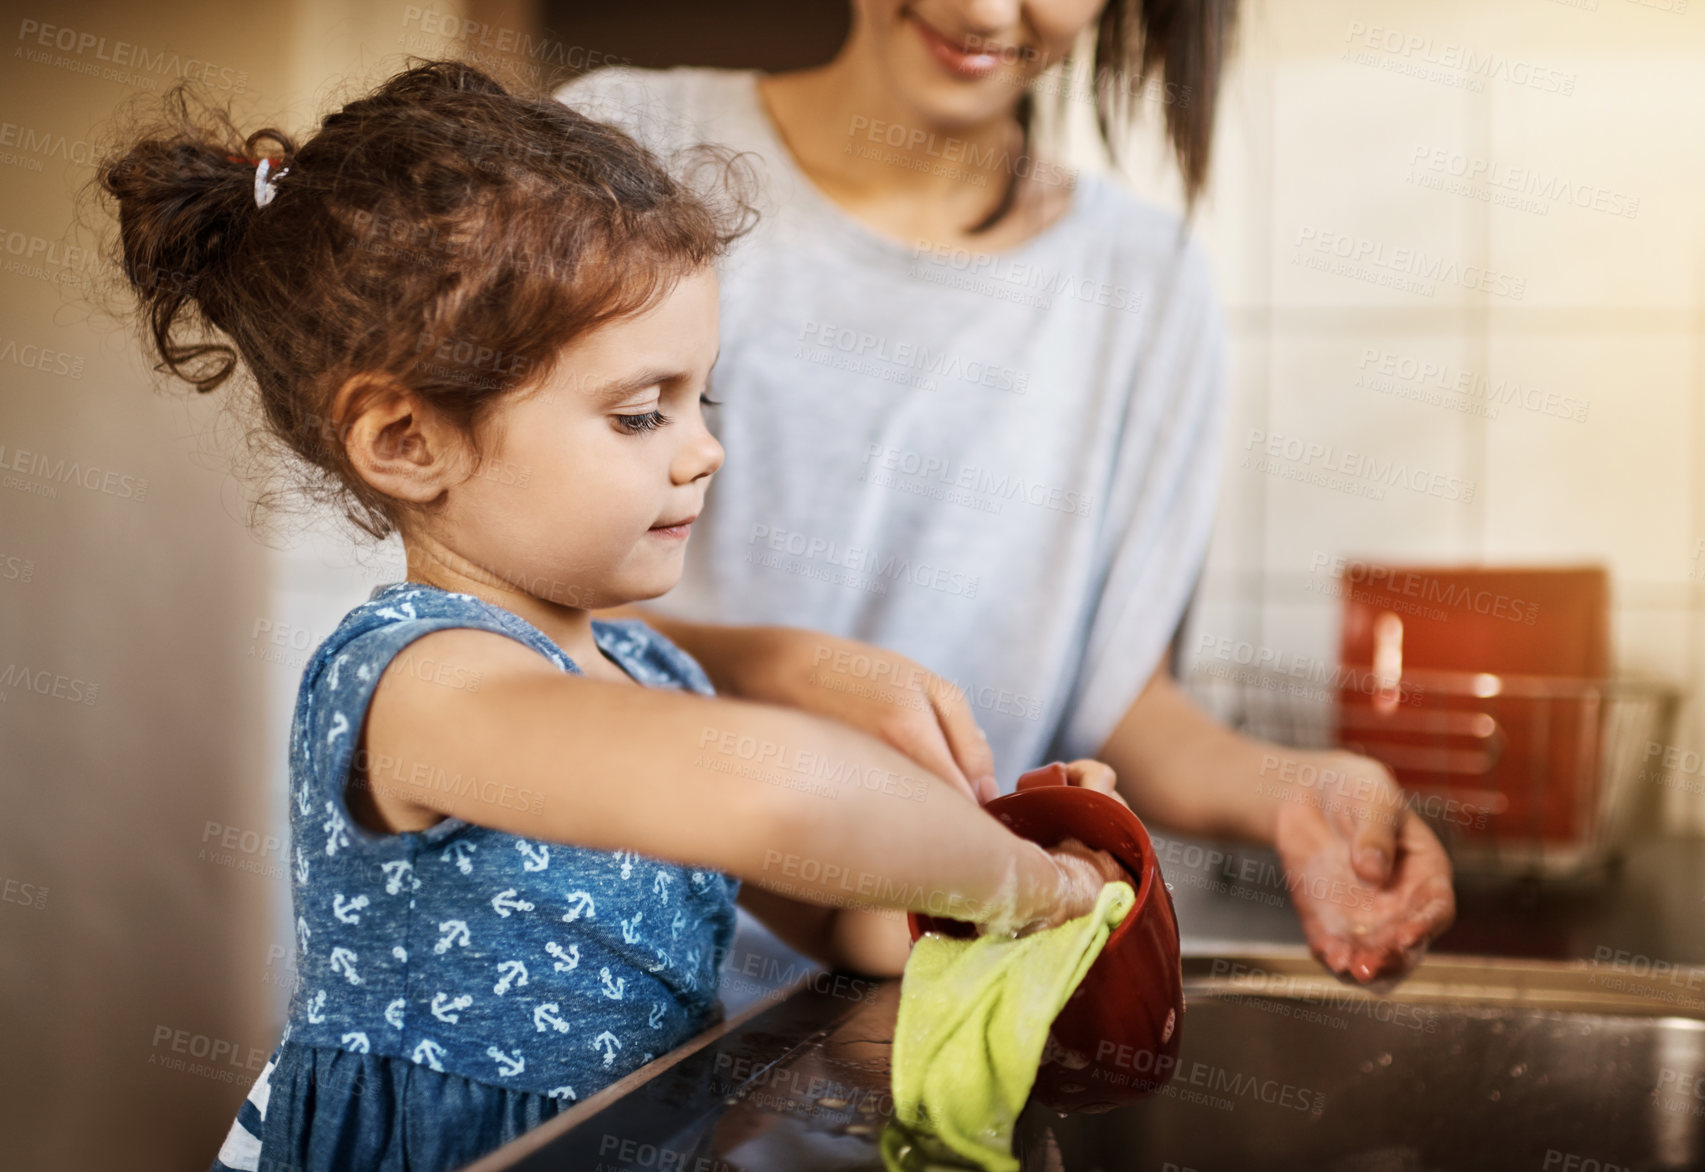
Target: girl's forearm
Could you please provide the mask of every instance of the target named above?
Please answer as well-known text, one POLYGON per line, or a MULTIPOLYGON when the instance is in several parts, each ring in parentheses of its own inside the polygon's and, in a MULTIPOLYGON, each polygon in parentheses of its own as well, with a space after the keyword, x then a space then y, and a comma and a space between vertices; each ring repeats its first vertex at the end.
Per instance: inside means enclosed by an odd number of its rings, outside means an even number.
POLYGON ((395 775, 399 797, 421 806, 512 833, 608 850, 628 850, 727 872, 795 899, 827 906, 874 906, 933 912, 982 921, 1027 920, 1045 911, 1061 890, 1060 868, 1041 849, 1012 835, 949 785, 875 739, 824 718, 766 705, 563 675, 541 663, 505 657, 532 653, 484 632, 448 631, 427 636, 439 661, 454 662, 469 637, 497 642, 502 663, 485 663, 479 690, 451 689, 402 671, 385 673, 365 729, 373 785, 395 775), (478 777, 479 785, 433 786, 438 777, 478 777))

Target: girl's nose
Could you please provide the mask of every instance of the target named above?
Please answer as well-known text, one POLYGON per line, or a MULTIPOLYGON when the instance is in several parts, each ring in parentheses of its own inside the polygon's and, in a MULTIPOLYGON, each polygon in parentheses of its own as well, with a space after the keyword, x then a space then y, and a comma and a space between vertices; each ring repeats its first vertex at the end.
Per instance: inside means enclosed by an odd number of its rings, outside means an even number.
POLYGON ((677 453, 672 471, 674 481, 679 484, 687 484, 715 473, 721 466, 725 457, 725 452, 721 444, 701 422, 693 436, 677 453))

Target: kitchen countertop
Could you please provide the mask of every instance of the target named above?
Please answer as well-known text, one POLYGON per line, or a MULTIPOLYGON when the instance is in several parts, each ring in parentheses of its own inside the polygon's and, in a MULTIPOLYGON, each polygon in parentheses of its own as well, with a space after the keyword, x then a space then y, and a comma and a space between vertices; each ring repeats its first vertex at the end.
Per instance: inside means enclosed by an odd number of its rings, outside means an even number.
MULTIPOLYGON (((748 941, 745 963, 737 942, 734 977, 723 982, 730 1019, 483 1160, 468 1172, 602 1169, 606 1172, 747 1172, 804 1169, 875 1172, 883 1167, 875 1146, 892 1110, 888 1060, 898 983, 829 975, 770 945, 748 941)), ((1664 839, 1642 842, 1597 886, 1459 884, 1459 920, 1433 950, 1440 955, 1483 954, 1607 965, 1610 972, 1651 971, 1652 964, 1705 965, 1705 839, 1664 839)), ((1268 853, 1200 845, 1163 869, 1174 892, 1187 956, 1208 956, 1271 947, 1297 955, 1301 937, 1268 853)), ((1334 1105, 1348 1107, 1370 1065, 1348 1070, 1337 1053, 1303 1055, 1315 1038, 1335 1043, 1349 1036, 1313 1026, 1261 1060, 1254 1034, 1281 1024, 1244 998, 1245 1005, 1213 1008, 1225 1022, 1195 1014, 1197 1052, 1224 1067, 1268 1061, 1270 1077, 1304 1077, 1331 1090, 1334 1105)), ((1015 1147, 1036 1170, 1135 1166, 1100 1162, 1092 1132, 1035 1108, 1024 1115, 1015 1147)), ((1456 1061, 1439 1056, 1443 1044, 1385 1034, 1370 1023, 1351 1023, 1385 1063, 1407 1043, 1409 1066, 1456 1061)), ((1242 1101, 1237 1126, 1275 1130, 1278 1149, 1299 1154, 1311 1140, 1286 1113, 1242 1101)), ((1223 1127, 1232 1106, 1187 1106, 1176 1096, 1160 1106, 1175 1117, 1188 1113, 1190 1134, 1223 1127)), ((1580 1122, 1565 1111, 1545 1124, 1554 1150, 1578 1152, 1601 1132, 1566 1133, 1580 1122)), ((1368 1112, 1360 1107, 1333 1113, 1343 1129, 1368 1112)), ((1365 1165, 1418 1170, 1423 1165, 1399 1162, 1365 1165)), ((1511 1089, 1488 1083, 1492 1099, 1511 1089)), ((1406 1152, 1428 1143, 1424 1129, 1406 1152)), ((1470 1080, 1501 1073, 1473 1070, 1470 1080)))

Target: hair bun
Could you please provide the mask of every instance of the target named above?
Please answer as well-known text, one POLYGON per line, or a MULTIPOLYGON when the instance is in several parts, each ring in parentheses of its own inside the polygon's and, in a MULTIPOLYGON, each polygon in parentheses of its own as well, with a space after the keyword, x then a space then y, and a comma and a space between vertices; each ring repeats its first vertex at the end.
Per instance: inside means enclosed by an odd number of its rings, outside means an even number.
POLYGON ((256 213, 254 147, 269 139, 293 153, 288 138, 271 129, 240 137, 224 113, 196 104, 183 86, 167 93, 162 122, 101 166, 96 180, 117 205, 123 271, 139 297, 166 367, 204 392, 223 384, 235 367, 235 356, 228 346, 173 341, 174 326, 193 310, 205 324, 221 327, 230 282, 238 278, 232 262, 256 213))

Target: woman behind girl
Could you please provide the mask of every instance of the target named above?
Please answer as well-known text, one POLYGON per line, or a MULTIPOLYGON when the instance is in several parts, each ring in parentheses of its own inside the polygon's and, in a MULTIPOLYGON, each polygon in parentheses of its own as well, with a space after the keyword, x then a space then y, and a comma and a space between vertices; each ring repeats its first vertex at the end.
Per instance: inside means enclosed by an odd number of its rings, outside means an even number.
MULTIPOLYGON (((293 923, 298 978, 283 1039, 235 1121, 214 1168, 435 1169, 461 1166, 682 1042, 708 1023, 737 898, 791 944, 826 963, 891 976, 905 961, 902 908, 955 915, 1004 932, 1084 914, 1117 864, 1070 844, 1050 853, 1009 834, 959 790, 867 735, 804 713, 718 697, 697 663, 641 621, 593 622, 588 610, 657 597, 678 580, 688 536, 724 454, 700 412, 719 336, 714 262, 741 227, 729 204, 679 181, 623 133, 551 101, 520 97, 462 64, 426 63, 332 114, 301 147, 276 129, 245 136, 177 94, 168 121, 104 165, 98 181, 117 206, 124 262, 163 368, 210 392, 244 365, 269 430, 309 469, 307 488, 342 501, 350 519, 374 537, 401 534, 409 580, 379 588, 314 653, 299 690, 290 743, 293 923)), ((1076 781, 1111 789, 1107 771, 1080 761, 1076 781)))

